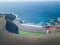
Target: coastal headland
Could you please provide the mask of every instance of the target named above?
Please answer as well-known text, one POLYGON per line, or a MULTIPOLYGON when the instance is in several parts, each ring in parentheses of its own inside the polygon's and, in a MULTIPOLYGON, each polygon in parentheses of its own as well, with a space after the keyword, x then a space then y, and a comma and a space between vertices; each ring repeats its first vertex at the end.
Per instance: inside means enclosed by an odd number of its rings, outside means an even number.
MULTIPOLYGON (((39 36, 26 36, 18 34, 8 32, 5 27, 6 25, 6 21, 5 16, 1 16, 0 19, 0 45, 60 45, 60 33, 56 33, 50 34, 39 36)), ((12 28, 12 30, 13 30, 13 29, 12 28)))

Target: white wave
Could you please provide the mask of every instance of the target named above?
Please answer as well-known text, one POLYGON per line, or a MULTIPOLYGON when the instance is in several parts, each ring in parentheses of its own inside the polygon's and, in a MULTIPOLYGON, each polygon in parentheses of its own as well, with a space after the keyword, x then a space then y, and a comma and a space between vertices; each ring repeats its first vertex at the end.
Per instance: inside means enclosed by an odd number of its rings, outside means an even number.
POLYGON ((20 24, 26 26, 30 26, 42 28, 42 26, 33 25, 31 24, 32 25, 28 24, 20 24))
POLYGON ((60 21, 60 17, 59 16, 58 21, 60 21))
POLYGON ((40 26, 45 22, 41 22, 36 25, 40 26))
POLYGON ((15 14, 16 18, 18 18, 18 15, 15 14))
POLYGON ((34 23, 23 23, 29 25, 34 25, 34 23))

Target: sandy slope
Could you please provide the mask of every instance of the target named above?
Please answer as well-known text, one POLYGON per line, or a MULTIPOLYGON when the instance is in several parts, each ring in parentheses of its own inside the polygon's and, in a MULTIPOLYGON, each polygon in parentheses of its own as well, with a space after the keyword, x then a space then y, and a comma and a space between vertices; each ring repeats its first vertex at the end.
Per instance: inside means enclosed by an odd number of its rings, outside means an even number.
POLYGON ((52 34, 45 35, 41 36, 24 36, 17 34, 10 33, 6 31, 5 27, 6 21, 3 16, 2 19, 0 16, 0 45, 60 45, 60 33, 52 34))

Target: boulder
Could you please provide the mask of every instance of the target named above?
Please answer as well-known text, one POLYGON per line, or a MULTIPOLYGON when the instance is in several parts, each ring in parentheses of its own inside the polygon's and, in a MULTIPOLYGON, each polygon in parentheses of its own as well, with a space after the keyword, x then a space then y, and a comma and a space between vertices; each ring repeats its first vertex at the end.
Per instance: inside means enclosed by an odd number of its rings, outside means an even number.
POLYGON ((7 20, 14 21, 12 20, 16 19, 16 16, 11 14, 6 14, 8 15, 4 14, 6 15, 5 19, 7 20))
POLYGON ((5 16, 6 24, 6 26, 5 27, 8 32, 10 32, 14 33, 19 34, 18 28, 16 24, 13 23, 13 20, 16 19, 16 16, 12 14, 0 14, 0 18, 1 17, 5 16))
POLYGON ((10 21, 6 21, 6 30, 13 33, 19 34, 18 28, 14 23, 10 21))

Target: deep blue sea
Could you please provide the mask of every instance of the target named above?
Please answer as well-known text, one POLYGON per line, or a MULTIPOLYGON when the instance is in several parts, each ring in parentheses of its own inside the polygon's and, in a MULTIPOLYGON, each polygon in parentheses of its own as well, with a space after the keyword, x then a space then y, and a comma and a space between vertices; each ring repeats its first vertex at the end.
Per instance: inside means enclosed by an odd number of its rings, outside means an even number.
POLYGON ((19 16, 17 17, 21 19, 19 20, 22 20, 24 23, 29 24, 40 25, 44 25, 45 23, 50 22, 48 21, 52 18, 56 19, 60 18, 60 2, 56 1, 58 2, 53 1, 52 3, 52 1, 48 2, 44 1, 46 2, 43 1, 41 2, 0 2, 0 12, 5 13, 13 13, 19 16))

